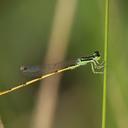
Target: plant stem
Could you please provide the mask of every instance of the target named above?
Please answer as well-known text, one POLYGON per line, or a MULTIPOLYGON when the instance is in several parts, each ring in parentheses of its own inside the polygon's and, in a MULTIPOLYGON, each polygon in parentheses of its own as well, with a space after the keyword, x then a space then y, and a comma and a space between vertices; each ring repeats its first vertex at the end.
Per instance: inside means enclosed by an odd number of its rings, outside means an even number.
POLYGON ((107 94, 107 56, 108 52, 107 54, 108 50, 108 35, 109 21, 109 0, 105 0, 105 23, 104 34, 105 32, 104 41, 104 63, 105 61, 104 69, 104 73, 103 88, 103 94, 102 109, 102 128, 106 128, 106 108, 107 94))

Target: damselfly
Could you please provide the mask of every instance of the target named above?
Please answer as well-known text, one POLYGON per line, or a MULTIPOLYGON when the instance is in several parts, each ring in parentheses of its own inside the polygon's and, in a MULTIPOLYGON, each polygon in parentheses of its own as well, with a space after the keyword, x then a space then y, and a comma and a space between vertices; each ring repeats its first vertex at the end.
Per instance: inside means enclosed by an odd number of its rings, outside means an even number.
POLYGON ((36 82, 53 75, 69 70, 72 70, 78 67, 89 64, 91 65, 92 72, 95 74, 102 74, 103 72, 98 70, 102 69, 104 67, 103 64, 103 62, 100 63, 99 61, 101 57, 99 53, 99 51, 95 51, 92 55, 87 56, 78 58, 76 59, 71 60, 73 61, 69 61, 65 63, 59 63, 52 65, 45 65, 43 69, 39 68, 41 67, 35 66, 21 66, 20 69, 23 73, 29 73, 33 75, 34 76, 38 76, 36 75, 41 76, 36 78, 35 78, 23 84, 21 84, 10 89, 0 92, 0 95, 3 95, 14 91, 29 85, 31 85, 31 84, 36 82))

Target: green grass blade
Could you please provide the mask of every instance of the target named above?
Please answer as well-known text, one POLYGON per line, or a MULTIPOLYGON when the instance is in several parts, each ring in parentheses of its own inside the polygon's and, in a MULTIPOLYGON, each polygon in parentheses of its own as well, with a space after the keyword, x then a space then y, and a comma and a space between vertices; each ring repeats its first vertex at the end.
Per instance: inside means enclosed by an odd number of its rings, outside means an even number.
POLYGON ((107 56, 108 52, 107 54, 108 50, 108 35, 109 21, 109 0, 105 0, 105 25, 104 34, 105 32, 104 41, 104 63, 105 61, 104 69, 104 73, 103 88, 103 94, 102 109, 102 128, 106 128, 106 107, 107 93, 107 56))

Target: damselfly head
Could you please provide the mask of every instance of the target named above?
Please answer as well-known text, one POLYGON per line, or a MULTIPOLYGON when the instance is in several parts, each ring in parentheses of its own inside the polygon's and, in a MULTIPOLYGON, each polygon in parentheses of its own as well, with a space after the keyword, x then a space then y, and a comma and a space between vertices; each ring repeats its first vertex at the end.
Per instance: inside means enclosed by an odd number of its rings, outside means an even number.
POLYGON ((95 51, 93 55, 96 57, 100 57, 100 55, 99 51, 95 51))
POLYGON ((99 60, 100 59, 100 55, 99 51, 95 51, 93 55, 94 59, 99 60))

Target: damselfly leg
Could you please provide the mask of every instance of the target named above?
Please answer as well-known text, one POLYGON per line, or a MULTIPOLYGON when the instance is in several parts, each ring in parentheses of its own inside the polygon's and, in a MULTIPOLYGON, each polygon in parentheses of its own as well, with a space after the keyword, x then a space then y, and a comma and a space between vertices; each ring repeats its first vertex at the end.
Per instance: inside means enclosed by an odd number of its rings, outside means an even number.
POLYGON ((96 71, 103 68, 104 68, 103 62, 101 63, 98 62, 98 60, 93 60, 89 63, 91 63, 91 67, 94 74, 103 74, 103 71, 96 71))

